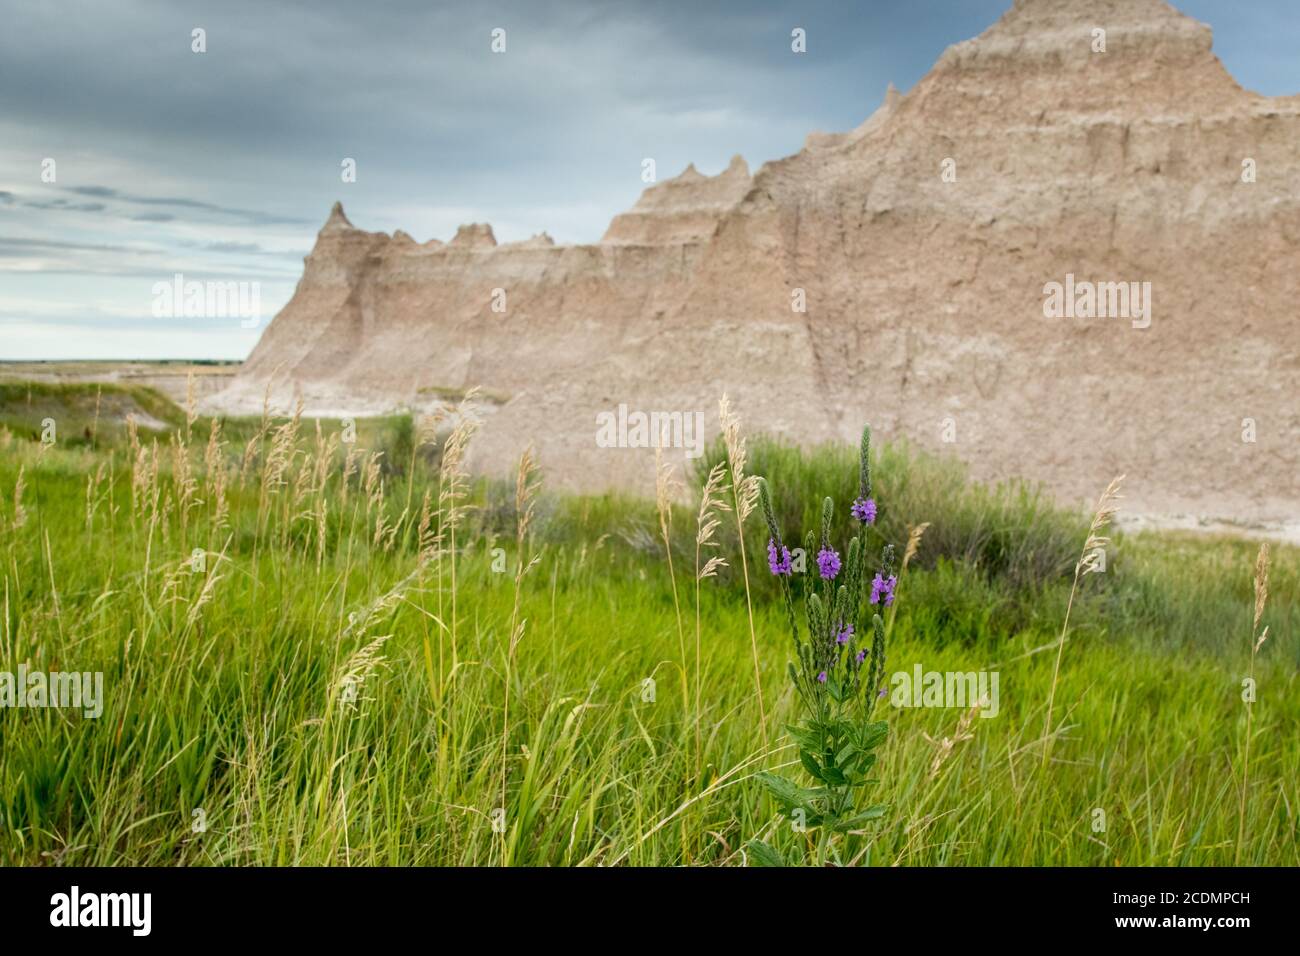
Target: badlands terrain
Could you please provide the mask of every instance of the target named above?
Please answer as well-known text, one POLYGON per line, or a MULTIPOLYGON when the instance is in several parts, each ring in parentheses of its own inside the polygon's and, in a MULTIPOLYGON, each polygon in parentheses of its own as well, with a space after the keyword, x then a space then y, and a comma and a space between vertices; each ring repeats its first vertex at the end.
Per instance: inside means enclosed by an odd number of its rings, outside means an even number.
POLYGON ((729 393, 751 432, 764 431, 805 444, 852 439, 866 420, 880 437, 959 456, 976 478, 1041 480, 1065 503, 1093 500, 1115 474, 1127 473, 1125 510, 1151 521, 1286 525, 1300 515, 1300 352, 1296 308, 1300 292, 1300 96, 1269 98, 1242 89, 1213 54, 1210 29, 1160 0, 1020 0, 986 33, 950 48, 908 94, 889 90, 876 112, 850 133, 810 133, 802 151, 751 171, 740 156, 715 177, 691 169, 653 186, 592 245, 557 245, 545 236, 498 245, 489 224, 465 224, 449 242, 358 229, 336 203, 316 241, 296 291, 228 387, 204 399, 208 410, 255 412, 268 386, 281 408, 300 394, 310 415, 430 409, 481 386, 486 421, 471 452, 475 468, 504 474, 531 443, 552 488, 653 487, 650 454, 598 446, 596 417, 623 404, 636 411, 702 412, 714 431, 718 396, 729 393), (1087 317, 1087 305, 1046 316, 1049 284, 1132 283, 1145 290, 1142 316, 1087 317))

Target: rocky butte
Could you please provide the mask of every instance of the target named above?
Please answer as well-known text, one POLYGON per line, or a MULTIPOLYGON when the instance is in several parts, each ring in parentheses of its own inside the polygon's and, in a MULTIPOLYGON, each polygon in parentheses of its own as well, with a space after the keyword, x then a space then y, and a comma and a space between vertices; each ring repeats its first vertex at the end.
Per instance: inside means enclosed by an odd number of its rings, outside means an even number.
POLYGON ((1114 474, 1128 473, 1126 508, 1150 514, 1186 513, 1238 520, 1294 520, 1300 510, 1300 335, 1300 96, 1269 98, 1241 89, 1211 51, 1211 31, 1160 0, 1020 0, 986 33, 950 47, 910 93, 889 91, 876 113, 851 133, 809 135, 802 151, 750 172, 739 156, 716 177, 693 170, 653 186, 592 245, 556 245, 546 236, 502 246, 487 225, 464 225, 448 243, 358 230, 336 204, 306 261, 303 278, 218 406, 255 408, 274 369, 280 398, 300 389, 310 412, 428 406, 476 384, 493 400, 473 454, 477 468, 507 472, 526 443, 534 443, 551 487, 652 486, 649 453, 597 445, 597 414, 628 408, 704 415, 716 430, 716 399, 728 391, 751 432, 763 430, 806 442, 853 438, 865 419, 880 436, 959 455, 981 479, 1021 476, 1045 481, 1063 501, 1093 500, 1114 474), (1150 324, 1108 314, 1109 297, 1137 283, 1150 324), (1044 308, 1067 285, 1100 289, 1091 306, 1044 308), (493 311, 495 290, 506 291, 506 312, 493 311), (1097 26, 1105 28, 1105 52, 1095 52, 1097 26))

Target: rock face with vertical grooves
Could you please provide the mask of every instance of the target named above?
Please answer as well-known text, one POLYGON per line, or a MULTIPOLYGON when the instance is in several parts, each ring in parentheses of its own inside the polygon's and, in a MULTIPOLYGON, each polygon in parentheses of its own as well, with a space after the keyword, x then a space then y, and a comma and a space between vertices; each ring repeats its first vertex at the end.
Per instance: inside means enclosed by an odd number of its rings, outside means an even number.
POLYGON ((751 429, 779 433, 802 442, 852 438, 865 419, 880 435, 959 455, 979 478, 1039 478, 1067 502, 1095 497, 1113 475, 1127 472, 1128 506, 1139 511, 1259 520, 1297 517, 1300 502, 1300 96, 1268 98, 1241 89, 1211 52, 1211 31, 1160 0, 1021 0, 984 34, 948 49, 925 78, 904 96, 893 91, 861 128, 842 134, 812 133, 800 153, 750 172, 739 156, 717 177, 693 170, 655 185, 593 245, 557 246, 546 237, 498 245, 488 225, 466 225, 446 244, 357 230, 336 205, 309 256, 301 283, 220 403, 229 409, 258 401, 274 369, 281 394, 297 388, 320 410, 425 407, 450 391, 480 384, 495 401, 474 451, 479 468, 504 471, 527 443, 534 443, 553 486, 649 488, 653 473, 648 452, 597 447, 595 415, 625 402, 632 410, 701 411, 716 431, 716 400, 726 390, 751 429), (1150 319, 1044 317, 1045 285, 1075 282, 1150 283, 1150 319), (1094 28, 1105 29, 1105 52, 1095 52, 1094 28))

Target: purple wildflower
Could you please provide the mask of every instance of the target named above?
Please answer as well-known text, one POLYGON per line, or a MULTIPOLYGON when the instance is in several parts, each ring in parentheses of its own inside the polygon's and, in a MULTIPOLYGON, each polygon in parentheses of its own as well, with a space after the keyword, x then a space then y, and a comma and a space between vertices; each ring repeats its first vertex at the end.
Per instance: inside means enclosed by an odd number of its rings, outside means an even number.
POLYGON ((882 595, 884 607, 892 606, 897 580, 896 575, 890 575, 886 580, 878 571, 872 581, 872 587, 869 602, 874 605, 881 602, 882 595))
POLYGON ((859 665, 864 661, 866 654, 866 650, 867 649, 863 648, 856 655, 855 660, 859 665))
POLYGON ((884 606, 887 607, 891 606, 894 600, 897 581, 896 575, 891 575, 885 582, 885 587, 884 606))
POLYGON ((843 645, 847 643, 854 634, 854 626, 851 622, 846 625, 843 625, 838 632, 837 637, 837 643, 843 645))
POLYGON ((826 547, 818 552, 817 561, 821 578, 828 580, 835 579, 841 568, 841 558, 832 548, 826 547))
POLYGON ((792 571, 791 555, 788 547, 782 546, 779 558, 776 545, 773 539, 769 539, 768 550, 769 567, 773 575, 790 575, 792 571))
POLYGON ((859 497, 854 502, 851 509, 852 516, 864 524, 867 525, 873 524, 876 518, 877 511, 877 507, 873 498, 867 498, 859 497))
POLYGON ((819 683, 825 683, 827 680, 827 671, 823 671, 818 674, 817 679, 819 683))

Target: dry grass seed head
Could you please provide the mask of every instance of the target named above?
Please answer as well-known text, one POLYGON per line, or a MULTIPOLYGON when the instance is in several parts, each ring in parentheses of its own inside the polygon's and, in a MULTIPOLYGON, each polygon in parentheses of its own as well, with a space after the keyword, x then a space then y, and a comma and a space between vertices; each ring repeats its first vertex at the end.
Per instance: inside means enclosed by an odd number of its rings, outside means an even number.
POLYGON ((733 408, 725 392, 719 402, 719 418, 733 483, 733 488, 736 495, 738 513, 742 523, 753 510, 757 503, 758 495, 758 485, 755 477, 746 477, 747 457, 747 448, 745 440, 740 431, 740 420, 733 408))
POLYGON ((986 700, 979 700, 961 716, 953 736, 936 740, 923 732, 922 736, 937 749, 932 762, 928 778, 932 780, 937 776, 957 743, 973 739, 974 734, 971 728, 975 717, 981 707, 986 705, 986 700))
POLYGON ((917 554, 921 540, 925 532, 930 526, 931 522, 924 522, 909 529, 909 535, 902 562, 902 568, 906 569, 913 557, 917 554))
POLYGON ((1255 565, 1254 582, 1255 602, 1253 624, 1253 629, 1257 630, 1265 608, 1268 595, 1269 558, 1268 543, 1261 543, 1255 565))
POLYGON ((1101 496, 1092 520, 1078 567, 1080 574, 1093 573, 1101 569, 1101 555, 1104 549, 1110 542, 1110 538, 1101 534, 1108 526, 1119 509, 1118 501, 1123 497, 1118 492, 1125 475, 1120 475, 1111 481, 1101 496))
POLYGON ((354 709, 363 698, 362 691, 366 683, 376 670, 386 665, 381 652, 384 645, 392 635, 382 635, 359 649, 346 659, 336 672, 332 681, 329 693, 329 702, 334 703, 350 704, 354 709), (345 689, 352 688, 352 694, 346 696, 345 689))
POLYGON ((540 472, 533 449, 530 445, 521 456, 516 478, 515 504, 517 519, 517 541, 522 546, 535 515, 536 498, 541 486, 540 472))
POLYGON ((20 465, 14 492, 14 514, 12 528, 16 530, 24 526, 27 519, 27 514, 23 504, 23 496, 25 488, 25 465, 20 465))
POLYGON ((663 453, 664 435, 655 449, 655 472, 656 506, 662 536, 667 541, 670 535, 672 514, 671 503, 678 487, 674 474, 673 466, 665 460, 663 453))

